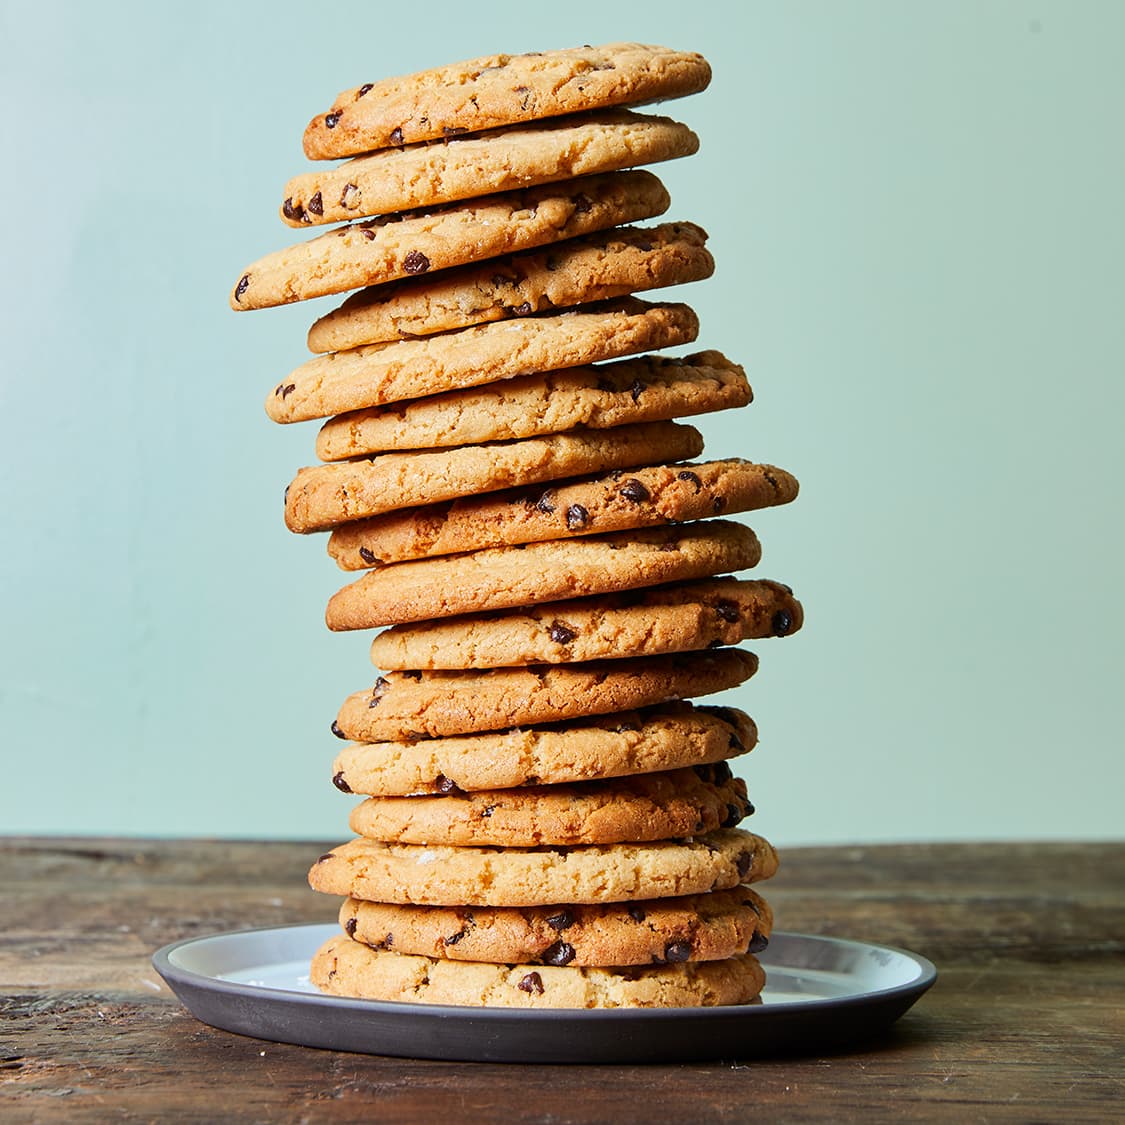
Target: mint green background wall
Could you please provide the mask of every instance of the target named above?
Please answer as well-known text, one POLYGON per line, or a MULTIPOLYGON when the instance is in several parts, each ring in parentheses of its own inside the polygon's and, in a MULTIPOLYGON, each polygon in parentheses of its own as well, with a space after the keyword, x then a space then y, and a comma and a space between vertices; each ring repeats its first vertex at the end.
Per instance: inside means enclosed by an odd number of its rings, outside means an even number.
POLYGON ((273 213, 282 181, 302 168, 300 129, 341 87, 479 53, 634 38, 702 49, 717 69, 711 90, 673 108, 702 134, 702 154, 661 171, 674 195, 671 215, 705 224, 720 265, 715 279, 685 292, 703 317, 702 341, 746 362, 758 396, 749 412, 708 420, 709 453, 777 461, 802 477, 800 503, 753 518, 766 546, 762 573, 792 582, 809 609, 807 631, 788 642, 761 643, 762 673, 733 697, 759 719, 763 743, 746 763, 760 828, 780 842, 1119 835, 1122 827, 1123 461, 1125 7, 1112 3, 601 4, 572 0, 563 6, 355 5, 332 11, 294 4, 3 4, 3 357, 0 410, 3 489, 0 830, 343 837, 348 803, 326 781, 337 744, 326 728, 342 696, 371 681, 364 636, 330 636, 320 623, 324 601, 340 580, 319 539, 295 539, 281 526, 281 489, 311 454, 313 429, 269 425, 260 400, 303 355, 310 307, 233 316, 225 294, 245 263, 290 239, 273 213))

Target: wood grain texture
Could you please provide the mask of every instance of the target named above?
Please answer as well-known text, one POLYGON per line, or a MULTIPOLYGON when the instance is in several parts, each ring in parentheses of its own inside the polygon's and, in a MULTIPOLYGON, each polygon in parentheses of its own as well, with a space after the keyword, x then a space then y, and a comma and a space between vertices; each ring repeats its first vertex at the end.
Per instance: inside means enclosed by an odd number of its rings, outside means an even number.
POLYGON ((538 1067, 403 1060, 317 1051, 239 1037, 201 1025, 185 1012, 148 965, 152 950, 174 939, 234 928, 335 919, 336 902, 307 891, 304 871, 327 844, 53 839, 0 839, 0 1121, 14 1122, 150 1121, 536 1121, 567 1122, 804 1120, 1107 1121, 1125 1117, 1125 844, 940 845, 789 849, 768 894, 781 928, 905 945, 939 965, 939 983, 881 1041, 828 1054, 740 1062, 737 1042, 728 1061, 686 1066, 538 1067))

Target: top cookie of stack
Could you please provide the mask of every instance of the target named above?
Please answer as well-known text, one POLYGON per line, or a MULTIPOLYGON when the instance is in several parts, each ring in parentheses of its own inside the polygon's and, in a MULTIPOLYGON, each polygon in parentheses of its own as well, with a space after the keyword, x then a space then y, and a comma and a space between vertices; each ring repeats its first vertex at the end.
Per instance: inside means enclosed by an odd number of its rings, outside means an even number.
POLYGON ((677 702, 737 685, 756 671, 757 657, 727 645, 797 631, 803 612, 786 585, 721 576, 757 564, 761 548, 749 528, 712 517, 791 501, 798 485, 784 470, 740 460, 697 463, 702 437, 674 419, 748 404, 753 397, 743 369, 715 350, 675 359, 646 352, 693 342, 699 322, 687 304, 642 302, 635 293, 708 278, 714 268, 703 229, 684 221, 641 226, 671 204, 661 181, 639 166, 695 153, 696 135, 671 119, 622 107, 701 91, 711 76, 702 56, 634 43, 515 56, 498 55, 346 90, 304 132, 308 156, 345 162, 294 177, 282 191, 281 218, 292 227, 346 223, 251 264, 234 284, 230 305, 242 311, 359 289, 309 330, 314 356, 277 382, 265 405, 275 422, 325 419, 315 448, 322 464, 300 470, 286 491, 285 520, 294 532, 331 531, 328 549, 341 568, 366 572, 331 598, 326 618, 331 629, 388 628, 373 639, 371 659, 388 674, 344 701, 331 730, 350 743, 333 766, 337 788, 368 796, 350 818, 357 839, 320 859, 309 875, 314 888, 346 896, 341 933, 316 955, 312 979, 327 991, 380 998, 543 1007, 743 1003, 759 995, 770 914, 763 900, 743 885, 771 875, 777 862, 769 843, 734 826, 754 809, 724 761, 753 747, 755 726, 744 713, 677 702))

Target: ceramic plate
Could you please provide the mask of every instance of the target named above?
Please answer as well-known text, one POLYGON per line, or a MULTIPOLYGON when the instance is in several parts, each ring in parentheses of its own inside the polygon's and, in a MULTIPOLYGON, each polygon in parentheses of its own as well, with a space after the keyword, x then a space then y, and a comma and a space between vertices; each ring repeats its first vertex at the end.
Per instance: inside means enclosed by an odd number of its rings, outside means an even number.
POLYGON ((936 979, 936 970, 928 960, 903 950, 841 939, 777 932, 759 957, 769 976, 761 1003, 734 1007, 691 1009, 539 1010, 490 1009, 355 1000, 322 995, 308 981, 308 965, 316 948, 339 930, 336 925, 295 925, 220 934, 167 945, 153 956, 154 966, 196 1018, 213 1026, 257 1038, 330 1049, 405 1057, 499 1062, 578 1063, 668 1062, 713 1059, 741 1059, 781 1051, 804 1051, 865 1040, 899 1018, 936 979))

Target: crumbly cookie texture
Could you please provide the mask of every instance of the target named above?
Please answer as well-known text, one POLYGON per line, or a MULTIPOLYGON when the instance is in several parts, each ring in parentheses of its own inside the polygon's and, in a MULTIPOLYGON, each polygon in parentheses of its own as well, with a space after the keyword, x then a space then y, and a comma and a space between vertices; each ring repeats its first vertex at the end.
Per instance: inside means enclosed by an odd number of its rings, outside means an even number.
POLYGON ((349 297, 342 306, 316 321, 308 332, 308 349, 318 353, 345 350, 366 344, 433 334, 476 324, 545 312, 708 278, 713 271, 714 261, 705 246, 706 232, 692 223, 665 223, 652 228, 623 227, 531 251, 366 289, 349 297))
POLYGON ((696 429, 670 422, 655 422, 622 427, 612 431, 575 431, 520 440, 424 451, 382 453, 360 460, 338 462, 300 469, 286 491, 284 511, 287 526, 296 533, 322 530, 338 524, 429 501, 441 501, 510 487, 517 482, 527 483, 549 481, 577 473, 638 466, 669 458, 690 457, 702 451, 702 437, 696 429))
POLYGON ((290 226, 326 224, 432 206, 502 191, 514 190, 645 165, 692 154, 698 149, 698 137, 686 126, 668 118, 622 110, 609 110, 489 131, 477 135, 380 151, 292 178, 284 187, 280 216, 290 226))
POLYGON ((414 560, 372 570, 331 596, 325 619, 333 630, 365 628, 527 605, 713 576, 758 565, 762 550, 751 529, 730 521, 708 520, 695 523, 478 551, 456 556, 414 560))
POLYGON ((392 281, 538 246, 663 214, 671 203, 667 191, 655 176, 646 171, 630 171, 583 178, 577 181, 491 195, 435 208, 417 209, 337 228, 310 240, 267 254, 245 269, 230 293, 230 306, 236 310, 271 307, 392 281))
POLYGON ((274 422, 287 423, 308 420, 541 371, 555 370, 690 342, 696 338, 699 325, 695 313, 685 304, 653 304, 629 297, 554 314, 490 323, 433 336, 371 345, 313 358, 285 377, 267 397, 265 409, 274 422))
POLYGON ((336 717, 336 727, 345 738, 366 742, 399 741, 497 730, 611 713, 709 694, 738 686, 757 671, 757 656, 739 649, 725 649, 679 657, 659 656, 524 669, 392 673, 379 677, 371 690, 354 693, 344 703, 336 717))
POLYGON ((632 592, 535 605, 504 612, 394 626, 375 637, 371 649, 371 661, 383 670, 490 668, 629 657, 691 651, 738 643, 746 639, 790 635, 803 624, 802 608, 788 587, 773 581, 724 579, 643 589, 632 592))
POLYGON ((777 868, 776 852, 765 839, 742 829, 724 829, 690 840, 553 848, 487 848, 388 844, 362 839, 351 840, 319 858, 308 874, 313 890, 370 901, 443 906, 528 906, 620 902, 704 893, 771 878, 777 868))
POLYGON ((328 550, 342 570, 354 571, 411 560, 603 533, 618 532, 702 519, 717 513, 734 513, 791 502, 799 490, 794 476, 776 467, 735 460, 696 464, 657 465, 632 469, 626 474, 615 471, 598 478, 557 482, 546 486, 525 487, 438 504, 428 504, 337 527, 328 539, 328 550))
POLYGON ((334 461, 386 450, 434 448, 522 438, 578 428, 605 429, 640 422, 679 418, 746 405, 753 397, 743 369, 716 351, 705 351, 681 359, 652 355, 525 376, 342 415, 324 422, 317 439, 317 455, 324 461, 334 461))
POLYGON ((348 743, 338 754, 332 766, 333 782, 342 792, 383 796, 400 796, 561 784, 645 773, 722 762, 750 751, 757 741, 757 728, 747 713, 730 707, 711 707, 675 702, 648 709, 586 718, 540 727, 520 727, 501 732, 403 742, 348 743))
POLYGON ((742 1004, 758 997, 766 976, 754 956, 746 954, 724 960, 614 969, 610 968, 523 966, 444 960, 375 950, 340 934, 321 947, 313 958, 309 977, 318 988, 333 995, 389 1001, 494 1007, 576 1009, 639 1007, 697 1007, 742 1004))
POLYGON ((340 910, 340 925, 351 938, 373 948, 459 961, 606 967, 718 960, 765 949, 772 926, 772 912, 764 899, 748 886, 698 895, 621 904, 462 908, 413 906, 346 899, 340 910))
POLYGON ((304 132, 304 150, 309 159, 333 159, 597 108, 644 103, 687 95, 704 89, 710 81, 710 66, 700 54, 635 43, 617 43, 526 54, 495 54, 423 71, 412 75, 365 83, 341 92, 328 111, 313 118, 304 132))
POLYGON ((734 777, 725 763, 616 779, 570 784, 434 796, 370 797, 351 811, 350 827, 358 836, 387 842, 465 846, 525 847, 634 842, 684 837, 736 826, 753 811, 743 780, 734 777))

